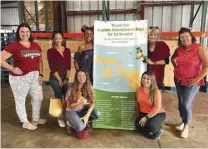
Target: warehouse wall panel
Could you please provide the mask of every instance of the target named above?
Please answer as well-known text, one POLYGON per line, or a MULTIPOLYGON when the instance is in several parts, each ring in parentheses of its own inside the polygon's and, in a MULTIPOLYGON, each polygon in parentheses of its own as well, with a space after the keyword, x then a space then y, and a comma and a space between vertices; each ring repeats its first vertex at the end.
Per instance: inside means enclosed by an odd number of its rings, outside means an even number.
POLYGON ((162 18, 163 22, 162 20, 162 25, 161 30, 165 32, 169 31, 172 25, 172 22, 171 24, 172 20, 171 22, 170 19, 172 16, 172 6, 166 6, 168 7, 163 7, 163 14, 162 18))
MULTIPOLYGON (((148 20, 149 23, 147 24, 150 26, 157 26, 162 27, 161 30, 164 31, 177 31, 182 27, 189 27, 190 17, 191 5, 183 5, 179 6, 160 6, 160 9, 159 6, 150 7, 146 7, 145 5, 144 16, 144 18, 148 20), (160 24, 161 22, 161 26, 160 24)), ((193 30, 198 31, 200 31, 201 25, 201 21, 202 9, 201 7, 194 21, 193 26, 193 30)), ((199 5, 195 5, 194 8, 194 15, 199 5)), ((151 1, 146 1, 149 2, 151 1)))
POLYGON ((171 22, 172 26, 171 29, 168 31, 176 31, 180 30, 181 26, 182 18, 181 20, 182 16, 182 6, 174 6, 172 9, 172 18, 171 16, 172 19, 171 20, 172 24, 171 22))
POLYGON ((18 8, 1 8, 1 25, 18 25, 19 23, 19 21, 18 8))
POLYGON ((148 20, 148 26, 152 26, 153 24, 153 17, 152 16, 153 12, 152 7, 145 7, 144 12, 144 19, 148 20))
POLYGON ((182 25, 180 26, 185 27, 189 27, 190 16, 191 6, 186 6, 188 5, 182 7, 182 25))
POLYGON ((161 22, 162 18, 162 7, 160 6, 158 7, 153 7, 153 24, 154 26, 158 26, 160 29, 162 25, 162 20, 161 22))
MULTIPOLYGON (((67 23, 69 33, 70 32, 80 32, 80 29, 81 25, 85 24, 91 26, 94 24, 94 20, 102 20, 102 14, 98 15, 85 15, 80 17, 80 16, 68 16, 67 23), (75 21, 73 25, 71 21, 75 21), (73 17, 73 19, 71 18, 73 17)), ((90 1, 83 0, 81 1, 67 1, 66 4, 66 10, 69 11, 73 11, 86 10, 84 11, 91 10, 102 10, 102 1, 96 0, 98 1, 90 1)), ((124 0, 122 1, 116 0, 112 1, 110 1, 110 10, 121 9, 129 9, 138 8, 140 2, 134 1, 130 1, 124 0)), ((110 20, 133 20, 140 19, 140 14, 138 13, 134 14, 110 14, 110 20)))

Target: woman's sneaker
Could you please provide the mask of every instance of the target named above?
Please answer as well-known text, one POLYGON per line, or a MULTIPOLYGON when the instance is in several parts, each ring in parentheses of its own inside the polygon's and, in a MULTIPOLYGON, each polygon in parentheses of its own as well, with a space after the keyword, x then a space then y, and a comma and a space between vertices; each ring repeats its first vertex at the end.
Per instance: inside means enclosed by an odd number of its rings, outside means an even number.
POLYGON ((39 121, 32 121, 32 124, 36 126, 39 124, 44 124, 48 121, 45 119, 39 119, 39 121))
POLYGON ((178 130, 182 131, 184 128, 184 123, 182 123, 174 128, 177 130, 178 130))
POLYGON ((60 127, 66 127, 66 124, 64 120, 60 118, 58 118, 58 122, 60 127))
POLYGON ((22 127, 29 130, 36 130, 37 128, 38 127, 34 125, 28 122, 29 123, 23 123, 22 127))
POLYGON ((164 131, 162 128, 161 128, 159 132, 156 134, 156 138, 155 139, 159 140, 161 136, 164 131))
POLYGON ((189 130, 188 125, 186 125, 181 133, 180 137, 185 138, 185 139, 188 138, 189 132, 189 130))

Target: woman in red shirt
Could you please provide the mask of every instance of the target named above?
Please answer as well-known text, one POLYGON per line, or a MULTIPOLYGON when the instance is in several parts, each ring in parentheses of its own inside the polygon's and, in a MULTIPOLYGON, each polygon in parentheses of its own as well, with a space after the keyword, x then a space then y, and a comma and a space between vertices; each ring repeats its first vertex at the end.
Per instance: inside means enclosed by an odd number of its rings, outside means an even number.
POLYGON ((37 125, 46 123, 46 119, 40 119, 40 110, 43 98, 42 86, 43 70, 41 51, 40 47, 37 43, 33 41, 31 29, 29 25, 25 23, 21 23, 23 24, 19 25, 16 34, 16 41, 9 43, 5 49, 1 53, 1 66, 9 70, 9 81, 15 100, 16 111, 18 116, 20 120, 23 124, 22 127, 29 130, 33 130, 37 129, 37 125), (32 98, 32 123, 28 122, 25 104, 26 97, 29 92, 32 98), (11 65, 6 62, 6 60, 11 57, 13 58, 14 66, 11 65))
POLYGON ((161 93, 157 86, 154 73, 147 71, 142 74, 141 85, 141 87, 136 88, 136 111, 138 115, 136 119, 135 124, 136 128, 145 136, 151 139, 159 139, 161 135, 163 132, 162 126, 161 126, 164 121, 166 117, 166 114, 162 106, 162 100, 161 93))
POLYGON ((200 86, 204 85, 204 81, 203 79, 208 73, 208 56, 206 51, 204 47, 196 42, 196 40, 189 29, 187 28, 181 28, 179 32, 178 45, 178 47, 175 51, 171 59, 172 62, 174 67, 174 79, 177 91, 178 98, 179 102, 178 103, 180 116, 182 120, 181 124, 177 126, 176 127, 177 130, 181 130, 181 137, 183 138, 187 138, 189 130, 188 129, 188 124, 190 124, 192 119, 192 113, 191 109, 192 105, 192 102, 195 96, 199 90, 200 86))
MULTIPOLYGON (((49 66, 51 71, 50 72, 50 76, 49 81, 54 91, 55 97, 61 100, 63 100, 66 93, 67 86, 70 73, 71 65, 71 53, 69 49, 64 47, 63 44, 63 33, 55 31, 54 31, 52 36, 53 42, 53 46, 52 48, 48 50, 47 54, 49 66)), ((65 127, 66 125, 66 124, 63 119, 64 118, 59 118, 58 121, 60 127, 65 127)))
POLYGON ((168 46, 165 42, 161 41, 157 41, 159 40, 159 36, 160 32, 158 27, 150 27, 148 37, 148 58, 146 61, 148 64, 148 70, 154 73, 155 75, 157 84, 159 88, 161 88, 163 87, 164 71, 165 65, 169 63, 170 50, 168 46))

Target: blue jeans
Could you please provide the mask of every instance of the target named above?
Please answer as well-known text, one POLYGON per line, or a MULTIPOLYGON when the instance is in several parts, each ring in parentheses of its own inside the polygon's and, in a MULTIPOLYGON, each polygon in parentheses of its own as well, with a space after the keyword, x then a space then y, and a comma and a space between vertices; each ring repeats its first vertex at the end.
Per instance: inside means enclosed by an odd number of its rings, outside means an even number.
MULTIPOLYGON (((68 120, 73 129, 75 129, 75 131, 83 131, 85 128, 84 122, 80 119, 81 117, 85 116, 86 112, 87 114, 88 108, 84 108, 83 110, 79 111, 66 111, 65 114, 65 118, 67 122, 68 120)), ((89 121, 96 119, 100 116, 100 112, 94 109, 93 110, 90 116, 89 121)))
POLYGON ((181 119, 182 117, 182 122, 187 123, 185 124, 191 123, 192 117, 192 103, 195 96, 199 90, 200 86, 199 85, 193 86, 195 87, 190 87, 183 85, 182 86, 180 82, 179 81, 178 83, 176 79, 174 79, 176 87, 178 99, 178 106, 181 119))
POLYGON ((57 80, 55 79, 50 79, 49 82, 51 86, 52 87, 56 98, 63 99, 63 98, 66 94, 67 86, 65 85, 62 87, 60 87, 57 80))

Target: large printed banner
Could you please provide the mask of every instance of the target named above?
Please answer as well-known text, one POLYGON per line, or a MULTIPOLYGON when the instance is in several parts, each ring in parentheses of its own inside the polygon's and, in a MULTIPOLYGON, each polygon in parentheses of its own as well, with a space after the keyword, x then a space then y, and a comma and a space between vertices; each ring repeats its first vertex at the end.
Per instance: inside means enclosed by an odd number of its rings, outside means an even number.
POLYGON ((147 23, 146 19, 141 21, 95 21, 94 28, 94 67, 93 71, 94 79, 93 85, 95 94, 95 101, 96 107, 101 113, 99 119, 94 122, 93 125, 96 128, 123 129, 131 130, 135 129, 134 123, 136 116, 135 101, 135 95, 136 87, 140 85, 140 79, 143 72, 146 71, 146 64, 142 62, 143 55, 147 55, 147 23))

